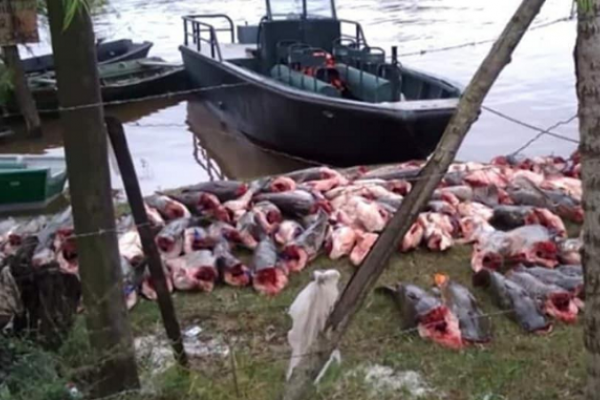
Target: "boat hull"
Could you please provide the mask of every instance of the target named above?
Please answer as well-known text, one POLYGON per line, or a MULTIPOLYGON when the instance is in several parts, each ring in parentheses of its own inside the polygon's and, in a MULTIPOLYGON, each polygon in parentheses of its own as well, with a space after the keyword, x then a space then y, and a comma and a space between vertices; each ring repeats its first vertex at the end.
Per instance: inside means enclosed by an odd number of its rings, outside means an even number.
MULTIPOLYGON (((96 51, 99 65, 116 62, 133 60, 143 58, 147 56, 153 44, 152 42, 135 43, 127 39, 121 39, 121 40, 99 43, 96 48, 96 51)), ((24 70, 27 74, 36 73, 43 73, 54 69, 54 60, 52 54, 48 54, 40 56, 25 59, 22 61, 24 70)))
POLYGON ((218 62, 195 51, 182 46, 181 51, 184 64, 193 85, 208 88, 220 85, 233 85, 223 88, 203 91, 199 94, 206 100, 219 117, 227 121, 258 145, 295 156, 338 166, 395 162, 425 158, 434 150, 455 108, 396 112, 326 99, 315 100, 315 95, 290 94, 286 89, 278 89, 266 79, 250 79, 229 67, 228 63, 218 62))
MULTIPOLYGON (((157 77, 137 81, 129 84, 113 85, 107 85, 101 86, 102 99, 106 103, 132 100, 150 96, 160 95, 168 93, 174 93, 188 88, 189 84, 185 70, 181 68, 174 70, 157 77)), ((50 88, 36 89, 32 91, 34 99, 40 113, 51 114, 56 112, 59 106, 58 95, 56 88, 52 87, 50 88)), ((18 112, 16 101, 12 101, 8 106, 9 111, 18 112)))
POLYGON ((63 158, 39 156, 27 156, 23 157, 11 156, 0 156, 0 213, 42 210, 63 194, 67 178, 66 165, 63 158), (18 162, 19 158, 23 158, 25 162, 18 162))

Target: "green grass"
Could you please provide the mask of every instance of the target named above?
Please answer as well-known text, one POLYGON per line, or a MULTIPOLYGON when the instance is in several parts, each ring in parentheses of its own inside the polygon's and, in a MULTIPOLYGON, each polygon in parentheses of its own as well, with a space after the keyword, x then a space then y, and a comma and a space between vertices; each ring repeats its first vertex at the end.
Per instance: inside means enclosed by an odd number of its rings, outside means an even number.
MULTIPOLYGON (((569 327, 557 322, 552 333, 545 336, 527 335, 504 315, 493 316, 494 340, 488 345, 471 347, 462 351, 447 350, 412 333, 402 333, 400 317, 390 298, 373 293, 355 319, 340 348, 343 360, 342 366, 332 368, 312 398, 350 400, 407 398, 401 393, 374 393, 360 373, 348 374, 362 366, 378 364, 390 367, 397 371, 413 370, 419 372, 435 392, 424 399, 472 400, 515 399, 534 400, 581 399, 585 370, 581 323, 569 327)), ((176 293, 173 298, 182 326, 200 325, 204 329, 199 339, 215 338, 233 343, 233 358, 214 355, 191 359, 190 369, 186 371, 173 367, 151 379, 155 394, 125 395, 120 399, 180 400, 195 399, 227 400, 232 399, 262 400, 277 399, 283 388, 289 353, 286 335, 291 323, 285 311, 297 294, 310 281, 310 270, 336 267, 342 272, 344 285, 355 268, 346 263, 318 259, 309 270, 293 277, 289 286, 279 297, 269 298, 258 295, 251 289, 218 288, 211 294, 198 293, 194 294, 176 293), (234 358, 236 366, 237 390, 231 366, 234 358)), ((75 382, 82 391, 93 381, 94 359, 87 342, 85 327, 80 318, 68 339, 56 354, 50 354, 26 345, 29 353, 9 375, 13 382, 27 381, 28 389, 17 396, 7 397, 0 384, 0 400, 45 399, 62 398, 65 382, 75 382)), ((432 274, 442 271, 470 288, 469 247, 458 246, 443 254, 424 251, 393 257, 379 284, 390 284, 401 280, 427 287, 432 284, 432 274)), ((131 313, 132 330, 137 337, 162 332, 158 308, 155 303, 141 301, 131 313)), ((498 312, 485 293, 478 289, 473 291, 485 312, 498 312)), ((138 366, 141 375, 147 379, 150 367, 141 361, 138 366)))
MULTIPOLYGON (((415 370, 422 374, 428 384, 437 389, 436 399, 442 392, 446 399, 517 399, 537 400, 582 398, 582 384, 585 371, 581 323, 571 326, 556 323, 553 332, 546 336, 527 335, 504 315, 493 316, 494 338, 489 345, 472 347, 462 351, 448 350, 420 338, 415 334, 400 334, 401 321, 393 303, 384 296, 372 294, 345 337, 341 348, 343 364, 331 372, 319 388, 315 399, 364 399, 370 397, 370 388, 358 377, 348 377, 347 372, 369 363, 386 365, 398 370, 415 370)), ((175 294, 174 299, 182 325, 198 324, 205 329, 204 335, 226 338, 235 342, 234 350, 239 396, 236 392, 229 358, 212 357, 192 360, 192 369, 184 374, 173 368, 160 377, 158 399, 275 399, 283 387, 289 352, 286 336, 290 321, 285 309, 310 279, 310 274, 305 272, 292 278, 290 286, 278 297, 271 299, 258 295, 250 289, 217 288, 212 294, 175 294)), ((427 286, 432 285, 432 275, 437 272, 447 273, 454 279, 470 287, 469 248, 459 246, 443 254, 420 251, 403 256, 394 256, 379 283, 388 284, 401 280, 427 286)), ((160 328, 158 309, 153 303, 142 302, 132 313, 132 326, 138 336, 160 328)), ((337 267, 343 274, 344 284, 354 269, 345 262, 338 263, 319 259, 310 269, 337 267)), ((485 312, 493 313, 498 311, 483 291, 473 290, 485 312)), ((398 393, 376 395, 377 398, 398 398, 398 393)))

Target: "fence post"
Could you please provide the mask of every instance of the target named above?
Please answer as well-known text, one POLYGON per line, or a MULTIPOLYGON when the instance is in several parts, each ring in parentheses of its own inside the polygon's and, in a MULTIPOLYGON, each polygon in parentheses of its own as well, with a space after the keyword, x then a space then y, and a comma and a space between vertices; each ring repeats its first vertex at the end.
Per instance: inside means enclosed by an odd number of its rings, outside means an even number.
POLYGON ((161 260, 147 216, 139 184, 127 142, 122 124, 117 118, 110 116, 105 117, 108 134, 116 156, 125 189, 132 212, 140 237, 143 249, 148 258, 148 266, 156 293, 164 327, 172 345, 178 363, 184 367, 188 365, 187 357, 183 345, 180 327, 167 285, 161 260))

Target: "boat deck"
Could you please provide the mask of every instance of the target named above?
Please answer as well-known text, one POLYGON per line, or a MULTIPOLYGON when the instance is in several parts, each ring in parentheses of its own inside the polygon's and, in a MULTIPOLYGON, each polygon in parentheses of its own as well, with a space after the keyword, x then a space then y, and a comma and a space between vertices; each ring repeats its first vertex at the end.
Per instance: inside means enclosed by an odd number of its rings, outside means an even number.
POLYGON ((59 157, 39 156, 3 155, 0 158, 0 168, 11 168, 11 166, 19 166, 24 169, 49 169, 50 177, 55 177, 65 173, 66 166, 64 158, 59 157))
MULTIPOLYGON (((257 50, 257 45, 253 44, 224 43, 223 43, 219 45, 220 47, 223 60, 239 59, 246 58, 254 58, 251 52, 257 50)), ((211 54, 211 49, 209 45, 203 44, 200 51, 201 54, 208 57, 212 57, 211 54)), ((196 44, 190 43, 187 47, 190 49, 197 51, 196 44)))

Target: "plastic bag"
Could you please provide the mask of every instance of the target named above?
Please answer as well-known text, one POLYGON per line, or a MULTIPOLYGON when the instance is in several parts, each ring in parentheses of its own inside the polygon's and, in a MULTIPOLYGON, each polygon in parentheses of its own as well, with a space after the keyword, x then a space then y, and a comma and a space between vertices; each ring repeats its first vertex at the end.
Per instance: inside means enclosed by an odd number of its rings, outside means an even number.
POLYGON ((327 270, 313 272, 313 280, 301 291, 292 304, 288 313, 291 317, 293 321, 292 329, 288 333, 288 341, 292 349, 292 353, 286 379, 290 378, 295 367, 300 363, 302 356, 307 353, 320 332, 324 329, 325 324, 339 295, 338 284, 341 274, 336 270, 327 270))

